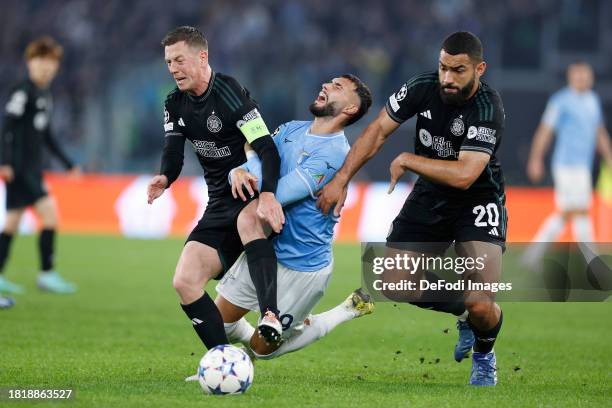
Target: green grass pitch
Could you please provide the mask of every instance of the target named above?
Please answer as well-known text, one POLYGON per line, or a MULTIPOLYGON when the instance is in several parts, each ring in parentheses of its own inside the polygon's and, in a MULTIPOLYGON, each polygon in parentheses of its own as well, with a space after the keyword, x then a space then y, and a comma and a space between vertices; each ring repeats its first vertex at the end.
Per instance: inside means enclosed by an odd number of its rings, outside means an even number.
MULTIPOLYGON (((456 334, 452 317, 403 305, 379 303, 374 314, 345 324, 308 348, 276 360, 256 362, 254 386, 244 396, 203 396, 197 383, 184 383, 183 378, 194 373, 204 350, 180 308, 170 282, 183 240, 144 241, 119 238, 63 235, 59 237, 58 268, 68 278, 80 284, 77 295, 59 296, 40 293, 34 285, 38 263, 35 237, 20 237, 16 240, 6 273, 8 278, 26 286, 27 294, 16 296, 17 304, 13 309, 0 311, 0 388, 74 388, 76 398, 70 402, 44 402, 39 406, 104 407, 210 406, 219 407, 362 407, 475 406, 612 406, 612 303, 502 303, 506 318, 497 347, 499 386, 480 390, 467 385, 471 361, 458 364, 451 357, 456 334)), ((334 277, 316 312, 335 306, 360 284, 358 246, 336 245, 334 277)), ((0 406, 26 407, 32 403, 0 401, 0 406)))

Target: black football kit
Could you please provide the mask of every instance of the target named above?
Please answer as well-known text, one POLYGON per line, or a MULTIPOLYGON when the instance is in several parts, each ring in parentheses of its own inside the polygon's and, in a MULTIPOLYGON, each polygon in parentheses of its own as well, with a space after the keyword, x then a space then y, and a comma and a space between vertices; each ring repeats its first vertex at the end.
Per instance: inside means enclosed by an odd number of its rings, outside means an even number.
POLYGON ((443 103, 440 94, 440 85, 437 72, 428 72, 414 77, 402 85, 398 91, 391 95, 386 104, 386 111, 393 120, 402 123, 417 114, 415 149, 417 155, 438 160, 457 160, 461 151, 477 151, 490 155, 490 160, 478 178, 466 191, 444 185, 419 177, 398 216, 393 222, 387 241, 389 245, 409 249, 410 243, 416 243, 415 250, 422 250, 422 243, 431 243, 433 252, 443 252, 452 242, 477 241, 491 242, 504 247, 506 234, 507 214, 505 207, 504 180, 501 168, 496 156, 504 131, 504 111, 500 95, 485 83, 481 82, 477 92, 462 107, 443 103))

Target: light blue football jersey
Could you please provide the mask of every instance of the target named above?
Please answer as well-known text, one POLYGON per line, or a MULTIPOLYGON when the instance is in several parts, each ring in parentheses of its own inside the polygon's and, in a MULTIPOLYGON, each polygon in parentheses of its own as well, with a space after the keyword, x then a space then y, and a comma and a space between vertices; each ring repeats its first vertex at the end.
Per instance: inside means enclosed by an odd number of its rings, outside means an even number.
MULTIPOLYGON (((313 272, 328 266, 332 260, 332 249, 333 229, 339 218, 333 216, 333 212, 326 216, 316 206, 316 193, 331 179, 342 165, 350 148, 344 132, 327 135, 315 135, 309 132, 313 121, 293 121, 281 125, 273 134, 275 143, 278 149, 281 160, 280 177, 276 193, 276 197, 283 207, 285 216, 285 223, 281 233, 273 239, 276 254, 279 263, 293 270, 304 272, 313 272)), ((256 156, 250 158, 244 167, 257 176, 261 187, 261 164, 256 156)))
POLYGON ((603 121, 601 103, 595 92, 591 91, 579 93, 569 87, 566 87, 553 94, 549 100, 542 121, 555 130, 556 138, 552 159, 552 165, 556 167, 579 166, 591 169, 596 148, 597 134, 597 129, 601 126, 603 121))

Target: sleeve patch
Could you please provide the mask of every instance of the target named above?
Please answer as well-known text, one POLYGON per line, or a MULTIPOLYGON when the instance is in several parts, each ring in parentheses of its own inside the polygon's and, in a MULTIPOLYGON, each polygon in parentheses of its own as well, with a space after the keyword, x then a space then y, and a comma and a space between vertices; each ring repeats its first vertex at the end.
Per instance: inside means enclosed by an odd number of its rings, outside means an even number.
POLYGON ((236 124, 239 129, 246 139, 248 143, 252 143, 255 140, 259 138, 270 134, 265 123, 263 119, 256 108, 244 115, 243 119, 239 120, 236 124))
POLYGON ((471 140, 473 139, 477 141, 488 143, 495 145, 497 140, 495 135, 497 130, 482 126, 478 127, 474 126, 470 126, 469 130, 468 128, 467 138, 471 140))
POLYGON ((27 100, 27 94, 24 90, 19 90, 14 92, 6 106, 6 112, 16 116, 20 116, 24 113, 27 100))
POLYGON ((315 184, 317 187, 321 185, 325 178, 325 174, 320 172, 314 172, 310 170, 308 170, 308 172, 310 176, 313 180, 315 184))
POLYGON ((395 93, 389 97, 389 104, 393 111, 394 112, 395 112, 399 111, 400 107, 397 101, 395 93))

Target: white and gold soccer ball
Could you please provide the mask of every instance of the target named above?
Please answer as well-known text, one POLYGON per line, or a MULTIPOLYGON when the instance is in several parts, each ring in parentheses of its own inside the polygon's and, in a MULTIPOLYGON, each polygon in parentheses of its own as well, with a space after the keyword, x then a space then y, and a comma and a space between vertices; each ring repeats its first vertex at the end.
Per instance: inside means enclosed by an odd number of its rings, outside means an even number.
POLYGON ((199 382, 205 393, 218 395, 235 394, 241 394, 247 391, 253 382, 254 368, 250 358, 243 350, 231 345, 219 345, 209 350, 200 361, 197 374, 199 382))

